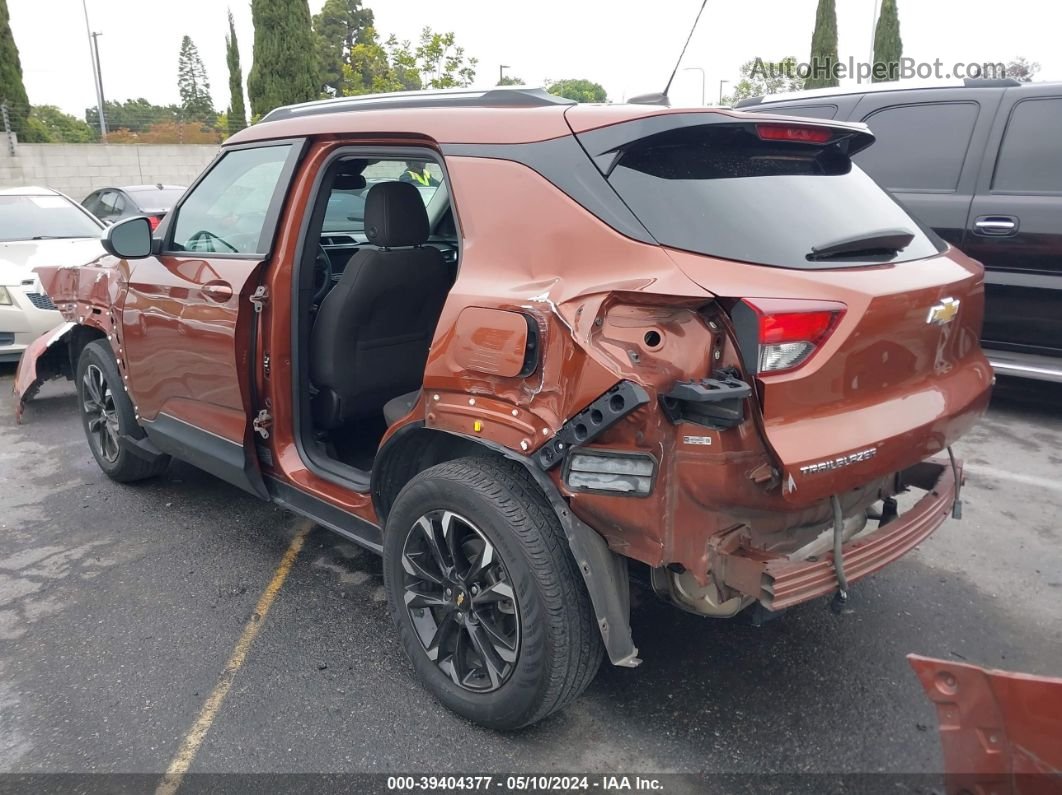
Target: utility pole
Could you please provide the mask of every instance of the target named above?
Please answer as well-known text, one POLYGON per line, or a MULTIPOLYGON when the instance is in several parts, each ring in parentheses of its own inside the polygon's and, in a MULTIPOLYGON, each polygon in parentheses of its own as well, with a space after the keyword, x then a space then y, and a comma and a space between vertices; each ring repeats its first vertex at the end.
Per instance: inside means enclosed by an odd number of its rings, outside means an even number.
POLYGON ((701 67, 685 67, 682 71, 699 71, 701 74, 701 105, 702 107, 706 106, 706 75, 705 70, 701 67))
POLYGON ((719 81, 719 104, 722 105, 723 91, 724 84, 731 82, 724 79, 719 81))
POLYGON ((102 73, 102 69, 98 45, 98 37, 102 35, 102 32, 93 32, 92 34, 96 72, 96 77, 98 89, 98 98, 102 106, 105 102, 105 96, 103 88, 102 73))
POLYGON ((92 62, 100 130, 102 138, 108 134, 104 115, 104 102, 102 92, 102 86, 95 35, 91 29, 87 8, 87 0, 82 0, 87 34, 89 38, 90 56, 92 62))
POLYGON ((508 65, 499 65, 499 86, 504 79, 504 70, 505 70, 511 67, 508 65))

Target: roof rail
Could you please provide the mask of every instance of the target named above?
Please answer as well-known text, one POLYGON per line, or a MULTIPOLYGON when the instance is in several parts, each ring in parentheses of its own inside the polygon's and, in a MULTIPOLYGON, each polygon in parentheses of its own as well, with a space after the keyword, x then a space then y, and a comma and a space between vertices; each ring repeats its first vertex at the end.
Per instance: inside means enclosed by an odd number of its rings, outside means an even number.
POLYGON ((752 97, 740 100, 733 106, 738 109, 759 105, 803 99, 810 99, 857 94, 912 90, 960 88, 997 88, 1018 87, 1024 84, 1012 78, 964 78, 963 80, 953 79, 931 82, 918 82, 896 81, 867 84, 855 84, 850 86, 815 89, 807 89, 770 95, 752 97))
POLYGON ((1013 78, 971 78, 969 77, 964 79, 964 87, 981 87, 985 88, 1000 87, 1013 87, 1022 86, 1021 82, 1013 78))
POLYGON ((544 88, 511 87, 497 87, 483 90, 472 90, 465 88, 437 90, 397 92, 332 98, 276 108, 262 118, 261 122, 333 113, 386 109, 473 107, 532 107, 576 104, 574 101, 548 93, 544 88))

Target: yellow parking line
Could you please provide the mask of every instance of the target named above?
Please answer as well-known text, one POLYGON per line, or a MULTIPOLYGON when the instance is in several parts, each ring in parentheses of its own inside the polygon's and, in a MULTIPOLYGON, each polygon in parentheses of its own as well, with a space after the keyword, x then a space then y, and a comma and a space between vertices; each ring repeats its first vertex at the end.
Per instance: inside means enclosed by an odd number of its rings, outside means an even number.
POLYGON ((154 795, 174 795, 180 786, 220 709, 238 671, 242 667, 250 648, 257 636, 274 601, 296 560, 313 523, 307 521, 299 524, 297 532, 277 567, 271 580, 262 594, 213 690, 202 707, 197 719, 184 738, 154 795))

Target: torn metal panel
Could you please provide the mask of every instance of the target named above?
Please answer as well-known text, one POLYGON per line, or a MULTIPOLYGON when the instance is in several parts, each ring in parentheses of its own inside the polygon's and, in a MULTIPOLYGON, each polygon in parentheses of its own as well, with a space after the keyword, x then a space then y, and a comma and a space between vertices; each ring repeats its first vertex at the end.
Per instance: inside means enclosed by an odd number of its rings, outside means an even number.
POLYGON ((993 793, 997 795, 1060 795, 1062 791, 1062 679, 989 669, 911 654, 907 658, 929 698, 936 706, 946 772, 946 791, 951 795, 962 793, 993 793))
POLYGON ((66 339, 76 324, 68 321, 39 337, 28 346, 22 355, 15 377, 13 392, 16 397, 16 421, 20 423, 26 403, 33 399, 45 381, 60 377, 71 377, 69 359, 66 353, 66 339))

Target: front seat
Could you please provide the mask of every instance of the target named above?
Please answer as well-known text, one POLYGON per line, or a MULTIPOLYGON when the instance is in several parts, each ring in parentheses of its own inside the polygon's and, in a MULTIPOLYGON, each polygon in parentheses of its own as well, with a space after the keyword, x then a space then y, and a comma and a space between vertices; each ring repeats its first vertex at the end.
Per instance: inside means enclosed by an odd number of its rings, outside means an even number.
POLYGON ((386 182, 371 186, 365 204, 365 234, 373 247, 360 250, 349 261, 339 281, 322 302, 311 332, 310 377, 318 392, 314 400, 314 417, 317 428, 331 429, 353 420, 380 412, 388 400, 421 387, 429 348, 447 295, 452 284, 452 274, 438 249, 424 245, 430 233, 427 213, 419 191, 410 183, 386 182))

